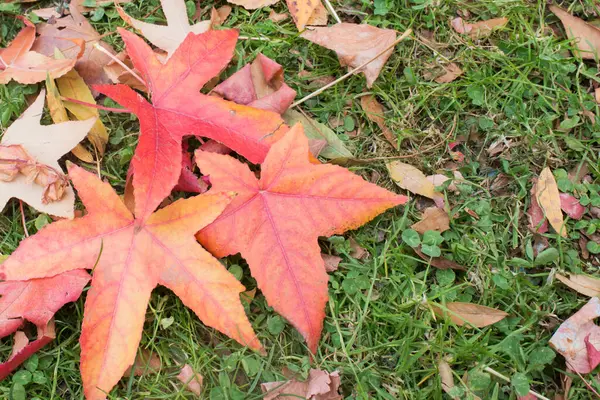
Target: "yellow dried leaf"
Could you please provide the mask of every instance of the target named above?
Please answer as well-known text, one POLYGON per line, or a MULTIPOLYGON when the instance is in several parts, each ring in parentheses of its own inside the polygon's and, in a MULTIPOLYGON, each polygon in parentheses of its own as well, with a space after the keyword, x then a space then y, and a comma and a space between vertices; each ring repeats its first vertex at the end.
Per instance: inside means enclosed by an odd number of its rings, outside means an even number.
POLYGON ((443 204, 443 197, 441 193, 435 191, 435 187, 420 170, 413 166, 399 161, 393 161, 386 164, 390 176, 398 186, 413 193, 432 199, 438 204, 443 204))
POLYGON ((554 229, 558 233, 563 237, 567 237, 567 232, 562 213, 559 192, 556 181, 549 167, 546 167, 541 173, 535 188, 535 194, 538 202, 550 224, 554 229))

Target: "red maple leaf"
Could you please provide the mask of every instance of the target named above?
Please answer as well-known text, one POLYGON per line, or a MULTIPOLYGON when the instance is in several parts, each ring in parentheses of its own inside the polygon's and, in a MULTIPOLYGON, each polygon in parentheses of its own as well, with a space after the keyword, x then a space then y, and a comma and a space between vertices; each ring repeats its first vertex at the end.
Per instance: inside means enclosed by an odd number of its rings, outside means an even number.
POLYGON ((261 178, 257 179, 248 166, 228 156, 200 151, 196 151, 196 159, 202 173, 209 176, 214 190, 237 192, 236 198, 214 222, 198 233, 197 237, 206 248, 219 258, 240 252, 247 261, 252 273, 270 305, 292 323, 304 336, 311 350, 315 353, 323 324, 328 279, 317 238, 341 233, 359 227, 390 207, 405 203, 407 199, 365 181, 360 177, 339 166, 310 164, 308 156, 308 141, 303 133, 302 126, 298 124, 271 148, 261 168, 261 178))
POLYGON ((139 118, 141 127, 139 143, 132 161, 134 191, 144 192, 144 196, 136 196, 135 214, 139 219, 148 216, 170 192, 177 183, 181 170, 181 145, 183 136, 190 135, 204 136, 218 141, 242 155, 252 162, 262 162, 271 144, 280 138, 288 128, 278 114, 236 104, 216 97, 204 95, 199 92, 203 85, 225 68, 232 58, 238 34, 235 30, 210 31, 199 35, 190 34, 165 64, 158 60, 151 48, 139 37, 125 30, 119 29, 134 65, 144 78, 152 99, 152 105, 140 95, 125 85, 95 86, 96 90, 107 95, 136 114, 139 118))
POLYGON ((170 289, 208 325, 255 349, 261 347, 244 312, 239 296, 244 288, 224 267, 195 241, 194 233, 214 220, 230 202, 232 196, 224 193, 206 194, 178 201, 144 218, 135 218, 108 184, 80 168, 71 165, 69 174, 88 212, 86 216, 71 221, 65 220, 55 222, 22 242, 18 248, 0 267, 0 279, 23 280, 49 277, 80 268, 94 269, 91 288, 86 299, 81 339, 81 370, 85 395, 88 400, 106 399, 106 395, 120 379, 127 368, 133 364, 142 332, 147 305, 152 289, 160 284, 170 289))

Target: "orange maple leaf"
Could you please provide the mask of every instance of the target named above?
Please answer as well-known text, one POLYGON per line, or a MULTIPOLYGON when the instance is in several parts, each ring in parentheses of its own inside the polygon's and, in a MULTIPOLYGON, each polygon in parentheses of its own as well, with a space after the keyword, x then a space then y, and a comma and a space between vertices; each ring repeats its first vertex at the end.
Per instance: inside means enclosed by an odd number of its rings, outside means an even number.
POLYGON ((203 136, 219 141, 253 162, 262 162, 271 144, 284 134, 287 128, 280 116, 275 113, 235 104, 216 97, 204 95, 199 92, 203 85, 225 68, 232 58, 238 34, 235 30, 210 31, 199 35, 190 33, 165 64, 160 61, 150 47, 139 37, 125 30, 119 29, 134 66, 140 71, 152 96, 152 105, 126 85, 96 86, 95 89, 109 96, 136 114, 140 121, 140 138, 132 163, 134 192, 142 192, 144 196, 136 196, 135 216, 142 218, 152 213, 178 182, 181 171, 182 154, 181 150, 182 138, 187 135, 203 136))
POLYGON ((247 261, 259 287, 272 307, 290 321, 304 336, 311 351, 315 353, 323 324, 328 279, 317 238, 341 233, 359 227, 390 207, 405 203, 407 199, 365 181, 360 177, 339 166, 310 164, 308 157, 308 141, 299 123, 279 141, 272 146, 261 168, 261 177, 258 181, 248 166, 228 156, 200 151, 196 151, 196 160, 203 174, 209 175, 215 191, 235 191, 238 195, 214 222, 198 233, 197 237, 206 248, 219 258, 240 252, 247 261))
POLYGON ((50 277, 70 270, 83 268, 94 269, 91 288, 86 299, 81 339, 81 372, 85 395, 88 400, 104 399, 129 366, 133 364, 142 332, 146 308, 153 288, 160 284, 172 290, 207 325, 217 329, 241 343, 258 350, 261 346, 245 314, 238 294, 245 289, 224 267, 195 241, 194 233, 214 220, 230 202, 232 196, 222 193, 206 194, 178 201, 145 218, 135 218, 108 184, 77 166, 69 166, 69 174, 89 214, 80 219, 59 221, 47 226, 37 234, 23 241, 18 248, 0 267, 0 279, 15 280, 50 277))
MULTIPOLYGON (((0 49, 0 84, 6 84, 13 79, 20 83, 29 84, 40 82, 45 80, 48 75, 53 79, 57 78, 63 75, 73 68, 77 60, 75 59, 69 59, 57 60, 31 50, 36 36, 36 32, 35 25, 23 17, 18 17, 24 22, 25 26, 7 48, 0 49)), ((78 42, 81 49, 83 43, 78 42)))

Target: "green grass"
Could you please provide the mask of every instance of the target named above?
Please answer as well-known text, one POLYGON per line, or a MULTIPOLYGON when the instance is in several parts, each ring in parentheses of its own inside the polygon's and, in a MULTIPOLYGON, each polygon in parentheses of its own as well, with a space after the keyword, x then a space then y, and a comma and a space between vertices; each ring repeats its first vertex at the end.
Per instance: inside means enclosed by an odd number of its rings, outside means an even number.
MULTIPOLYGON (((560 190, 593 196, 600 189, 600 110, 593 97, 593 83, 599 83, 597 64, 572 57, 570 42, 552 33, 558 19, 546 10, 546 1, 376 0, 377 16, 371 2, 343 1, 333 3, 343 19, 403 31, 410 27, 420 36, 435 33, 434 45, 411 39, 399 44, 373 88, 367 90, 363 76, 354 76, 304 104, 303 109, 325 124, 332 118, 352 119, 361 134, 353 137, 342 126, 335 129, 358 158, 390 157, 396 155, 361 109, 359 98, 363 93, 374 93, 387 108, 386 121, 401 140, 400 154, 415 156, 405 161, 431 174, 453 164, 446 144, 459 140, 466 160, 459 168, 466 180, 457 194, 446 192, 452 210, 451 229, 443 234, 442 253, 468 268, 467 272, 440 271, 428 266, 401 240, 401 232, 420 219, 420 199, 385 214, 362 228, 339 238, 321 240, 323 250, 343 256, 339 270, 331 274, 327 320, 313 367, 342 371, 342 391, 346 399, 445 399, 436 365, 443 358, 452 366, 461 398, 516 399, 512 386, 484 371, 487 366, 511 378, 516 373, 526 374, 533 389, 551 398, 562 392, 560 381, 566 370, 563 357, 549 352, 548 340, 559 324, 588 300, 551 279, 556 272, 598 274, 599 258, 581 259, 574 220, 568 222, 570 236, 564 240, 553 234, 544 235, 560 256, 545 266, 515 261, 528 260, 535 238, 528 230, 525 212, 529 204, 531 181, 546 165, 559 177, 587 162, 591 182, 574 186, 559 178, 560 190), (435 317, 431 306, 451 301, 468 301, 504 310, 511 316, 485 329, 462 328, 435 317), (475 20, 507 16, 509 25, 486 40, 474 41, 453 31, 448 21, 467 10, 475 20), (438 84, 422 77, 425 72, 438 70, 446 58, 459 64, 466 74, 450 84, 438 84), (510 142, 512 146, 500 155, 489 156, 486 149, 499 138, 510 142), (368 250, 369 256, 359 261, 350 255, 350 236, 368 250), (507 186, 494 192, 491 188, 500 173, 509 178, 507 186), (444 146, 423 151, 445 140, 444 146), (468 373, 468 384, 459 382, 468 373)), ((204 376, 203 399, 261 399, 260 382, 282 379, 285 368, 306 376, 311 365, 304 342, 298 333, 271 310, 260 294, 248 308, 248 315, 268 354, 260 357, 202 324, 171 292, 161 287, 154 292, 148 311, 141 346, 156 352, 164 365, 159 373, 124 380, 111 392, 111 399, 193 399, 175 379, 179 363, 188 363, 204 376), (163 329, 164 319, 173 318, 173 324, 163 329)), ((225 26, 239 28, 241 35, 267 37, 267 41, 241 40, 235 58, 225 77, 262 52, 284 66, 286 81, 302 97, 315 90, 311 78, 343 75, 334 53, 301 39, 291 20, 276 24, 268 20, 269 8, 251 12, 235 5, 225 26), (297 75, 304 69, 311 74, 309 79, 297 75)), ((39 367, 46 382, 26 384, 27 399, 83 399, 78 367, 79 353, 78 341, 84 304, 83 298, 56 314, 58 340, 38 353, 39 367)), ((138 121, 127 114, 100 113, 112 136, 100 170, 121 194, 128 164, 137 140, 138 121)), ((0 254, 10 254, 24 237, 18 203, 12 200, 0 216, 0 254)), ((0 88, 0 117, 4 128, 25 109, 25 98, 39 88, 12 84, 0 88)), ((396 191, 381 161, 353 167, 354 171, 396 191)), ((10 15, 0 15, 1 45, 5 46, 20 28, 10 15)), ((123 25, 111 5, 95 26, 101 34, 123 25)), ((592 0, 576 2, 570 10, 587 19, 596 19, 599 11, 592 0)), ((126 11, 140 19, 158 6, 157 0, 129 4, 126 11)), ((593 399, 583 380, 573 374, 570 399, 593 399)), ((257 287, 242 259, 230 256, 224 263, 243 266, 242 282, 249 289, 257 287)), ((23 372, 0 383, 0 398, 9 398, 13 380, 22 378, 23 372)), ((35 233, 38 213, 26 207, 27 229, 35 233)), ((600 228, 600 219, 589 219, 576 227, 591 232, 600 228)), ((2 340, 0 347, 4 356, 9 354, 11 339, 2 340)), ((159 10, 145 20, 159 23, 165 20, 159 10)), ((119 50, 123 45, 117 34, 106 37, 119 50)), ((591 373, 585 378, 599 390, 600 386, 591 373)), ((284 3, 272 7, 278 12, 287 11, 284 3)))

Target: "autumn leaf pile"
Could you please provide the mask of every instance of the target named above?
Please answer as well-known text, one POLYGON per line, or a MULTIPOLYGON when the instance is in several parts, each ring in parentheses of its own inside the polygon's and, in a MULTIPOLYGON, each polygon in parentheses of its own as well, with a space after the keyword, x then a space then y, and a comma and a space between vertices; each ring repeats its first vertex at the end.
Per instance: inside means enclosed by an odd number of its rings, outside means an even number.
MULTIPOLYGON (((289 128, 281 117, 296 93, 280 82, 277 89, 243 98, 231 87, 245 78, 243 70, 215 90, 222 97, 203 94, 199 91, 230 63, 239 34, 234 30, 214 30, 205 24, 198 26, 180 25, 186 9, 164 4, 169 26, 151 26, 130 18, 120 9, 124 18, 167 54, 155 51, 142 37, 121 28, 118 32, 126 46, 125 56, 130 67, 113 76, 120 82, 127 73, 137 84, 103 84, 106 69, 98 70, 91 43, 76 35, 68 40, 81 48, 75 55, 56 50, 53 58, 30 50, 45 41, 35 41, 35 26, 23 18, 25 26, 10 46, 2 51, 2 83, 12 79, 24 83, 45 81, 47 89, 5 133, 0 144, 1 206, 14 196, 43 212, 68 219, 57 220, 26 240, 0 266, 0 337, 16 332, 26 320, 38 325, 39 339, 18 349, 0 371, 2 377, 51 337, 52 314, 65 303, 77 299, 90 278, 81 333, 81 373, 86 399, 104 399, 135 360, 150 294, 158 284, 169 288, 205 323, 258 352, 263 349, 245 313, 239 295, 245 289, 216 258, 241 252, 267 301, 304 336, 311 352, 316 352, 324 321, 328 278, 317 237, 340 234, 360 226, 387 209, 406 202, 406 197, 382 189, 341 167, 318 162, 300 123, 289 128), (87 135, 98 154, 103 154, 108 132, 99 120, 93 92, 111 98, 140 120, 139 142, 130 165, 131 189, 122 200, 112 187, 93 172, 70 163, 65 174, 56 161, 71 150, 83 161, 94 161, 87 149, 75 146, 87 135), (186 135, 208 139, 224 153, 234 152, 250 163, 260 164, 259 179, 246 163, 206 147, 197 150, 194 158, 204 178, 196 178, 187 151, 186 135), (199 194, 161 207, 174 188, 186 185, 199 194), (84 215, 72 220, 75 196, 66 178, 70 179, 85 209, 84 215), (54 125, 38 125, 46 96, 54 125), (42 297, 32 305, 31 296, 42 297)), ((281 80, 281 67, 267 58, 259 59, 248 70, 262 69, 266 81, 281 80)), ((82 17, 74 4, 70 18, 82 17)), ((45 34, 51 27, 44 25, 40 37, 48 39, 45 34)))

